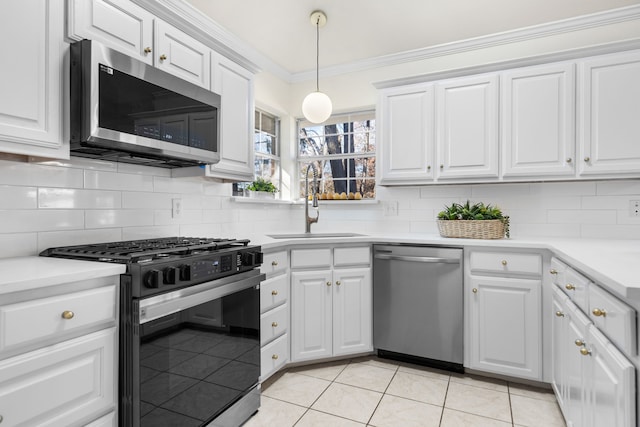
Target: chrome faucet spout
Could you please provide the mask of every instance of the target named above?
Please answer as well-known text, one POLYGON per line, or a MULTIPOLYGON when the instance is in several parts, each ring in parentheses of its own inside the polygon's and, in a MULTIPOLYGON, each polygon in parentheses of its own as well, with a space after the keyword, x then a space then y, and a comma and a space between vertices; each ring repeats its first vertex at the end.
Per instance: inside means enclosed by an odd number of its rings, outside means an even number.
POLYGON ((318 189, 317 174, 317 170, 313 163, 310 163, 307 168, 305 176, 305 233, 310 233, 310 228, 312 223, 317 223, 319 218, 318 203, 318 189), (309 205, 308 201, 309 197, 308 191, 309 191, 308 179, 309 169, 312 169, 313 173, 312 192, 312 207, 316 208, 316 217, 309 217, 309 205))

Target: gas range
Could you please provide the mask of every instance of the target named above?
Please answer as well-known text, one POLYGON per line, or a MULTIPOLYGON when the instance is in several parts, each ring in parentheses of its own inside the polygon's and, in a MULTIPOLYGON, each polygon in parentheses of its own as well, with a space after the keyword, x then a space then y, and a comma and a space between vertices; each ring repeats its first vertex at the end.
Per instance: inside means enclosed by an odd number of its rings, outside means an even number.
POLYGON ((247 239, 176 237, 135 240, 49 248, 39 255, 93 261, 127 264, 127 274, 131 279, 131 296, 140 298, 159 294, 240 273, 254 269, 262 263, 262 255, 260 246, 250 246, 247 239))

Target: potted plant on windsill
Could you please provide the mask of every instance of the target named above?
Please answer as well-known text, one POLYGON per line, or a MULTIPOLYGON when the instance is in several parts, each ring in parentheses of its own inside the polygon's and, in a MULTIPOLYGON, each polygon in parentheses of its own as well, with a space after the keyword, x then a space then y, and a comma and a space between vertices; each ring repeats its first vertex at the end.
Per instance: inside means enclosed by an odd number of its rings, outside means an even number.
POLYGON ((271 199, 275 198, 275 194, 278 190, 273 183, 262 178, 259 177, 246 187, 250 198, 254 198, 271 199))
POLYGON ((471 205, 469 201, 464 204, 453 203, 451 206, 445 206, 445 210, 438 213, 438 227, 441 236, 446 237, 470 238, 483 239, 499 239, 505 237, 510 237, 509 224, 509 216, 505 216, 497 206, 487 205, 481 202, 471 205))

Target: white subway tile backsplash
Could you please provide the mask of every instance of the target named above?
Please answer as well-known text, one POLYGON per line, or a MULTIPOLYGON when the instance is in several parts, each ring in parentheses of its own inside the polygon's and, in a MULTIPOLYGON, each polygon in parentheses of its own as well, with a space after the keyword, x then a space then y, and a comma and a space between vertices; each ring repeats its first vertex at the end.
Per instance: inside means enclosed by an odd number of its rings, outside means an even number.
POLYGON ((546 236, 553 237, 561 237, 580 238, 580 224, 541 224, 517 223, 510 225, 511 237, 515 238, 520 237, 542 237, 546 236))
POLYGON ((0 210, 27 209, 33 209, 37 208, 37 187, 26 187, 18 186, 20 187, 5 185, 0 185, 0 210))
POLYGON ((38 233, 10 233, 4 234, 0 233, 0 258, 20 257, 25 256, 32 256, 37 255, 38 251, 37 245, 38 233))
POLYGON ((0 212, 0 233, 35 232, 39 231, 83 229, 85 225, 83 211, 67 210, 4 210, 0 212))
POLYGON ((134 174, 147 175, 167 177, 171 177, 171 169, 164 168, 154 167, 149 166, 141 167, 139 165, 123 163, 117 163, 117 173, 134 174))
POLYGON ((126 174, 111 172, 88 170, 84 170, 84 187, 88 189, 114 190, 125 191, 153 191, 153 177, 148 175, 126 174))
POLYGON ((59 231, 42 232, 38 233, 38 252, 51 247, 75 245, 109 242, 113 242, 122 240, 122 228, 109 228, 107 229, 93 229, 81 230, 59 231))
POLYGON ((203 185, 203 194, 209 196, 223 196, 230 197, 232 194, 232 184, 228 183, 204 182, 203 185))
POLYGON ((78 169, 29 163, 14 162, 6 161, 0 161, 0 184, 16 186, 41 186, 71 188, 82 188, 83 183, 82 170, 78 169))
POLYGON ((203 194, 203 186, 202 182, 194 181, 193 178, 175 178, 155 176, 153 178, 153 191, 156 192, 173 193, 196 194, 203 194))
POLYGON ((122 200, 121 192, 115 191, 89 190, 55 188, 38 188, 38 208, 59 209, 118 209, 122 207, 122 200))
POLYGON ((429 186, 421 187, 420 192, 420 198, 455 199, 465 200, 470 198, 472 194, 472 185, 454 185, 436 186, 429 186))
POLYGON ((580 237, 587 238, 597 238, 620 239, 640 239, 640 225, 607 225, 585 224, 581 226, 581 233, 580 237))
POLYGON ((624 195, 640 197, 640 180, 636 179, 637 180, 627 180, 605 181, 596 182, 597 195, 609 196, 624 195))
POLYGON ((168 226, 160 226, 138 227, 128 227, 122 228, 122 239, 126 240, 147 239, 151 238, 168 237, 181 236, 179 225, 172 225, 168 226))
POLYGON ((130 210, 122 209, 119 210, 115 209, 106 210, 89 210, 85 211, 86 228, 106 228, 121 227, 144 226, 154 225, 154 211, 146 209, 134 209, 130 210))
MULTIPOLYGON (((620 210, 629 209, 629 203, 634 197, 635 196, 629 196, 618 195, 614 196, 604 196, 582 197, 581 208, 585 210, 617 209, 620 210)), ((640 194, 635 198, 640 200, 640 194)))
POLYGON ((182 197, 178 194, 145 192, 125 192, 120 193, 122 194, 122 208, 127 209, 172 209, 172 199, 182 197))
POLYGON ((535 197, 579 196, 592 196, 596 194, 596 183, 592 181, 578 182, 558 182, 536 183, 530 184, 530 194, 535 197))
POLYGON ((471 194, 470 199, 475 202, 491 203, 491 199, 502 199, 509 198, 513 196, 524 196, 530 194, 530 184, 526 183, 503 183, 501 184, 479 184, 471 186, 471 194))
POLYGON ((113 162, 93 159, 78 157, 72 157, 69 159, 65 159, 47 160, 39 162, 37 164, 52 166, 91 170, 99 170, 117 172, 117 163, 113 162))
POLYGON ((555 224, 615 224, 617 219, 617 211, 613 210, 592 210, 588 211, 584 210, 554 210, 548 210, 548 222, 555 224))
MULTIPOLYGON (((211 238, 219 237, 223 234, 222 229, 223 231, 221 224, 181 224, 179 227, 179 236, 206 237, 213 237, 211 238)), ((243 237, 242 235, 237 237, 243 237)))
POLYGON ((178 218, 173 218, 171 210, 157 210, 153 212, 154 219, 153 223, 158 226, 178 224, 198 224, 202 223, 202 210, 183 210, 181 214, 178 218))

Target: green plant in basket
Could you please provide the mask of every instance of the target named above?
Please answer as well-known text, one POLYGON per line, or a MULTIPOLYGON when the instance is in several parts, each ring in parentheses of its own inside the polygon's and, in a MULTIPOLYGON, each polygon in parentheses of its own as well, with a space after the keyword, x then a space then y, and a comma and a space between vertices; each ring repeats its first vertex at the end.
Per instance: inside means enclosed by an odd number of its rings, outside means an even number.
POLYGON ((247 190, 252 191, 259 191, 266 192, 275 193, 279 191, 273 183, 262 178, 259 177, 246 187, 247 190))
POLYGON ((485 205, 484 203, 480 202, 472 205, 468 199, 465 204, 453 203, 449 206, 445 206, 444 210, 438 213, 437 218, 440 220, 501 220, 505 227, 505 233, 506 237, 510 237, 509 226, 509 216, 503 215, 501 209, 490 204, 485 205))

